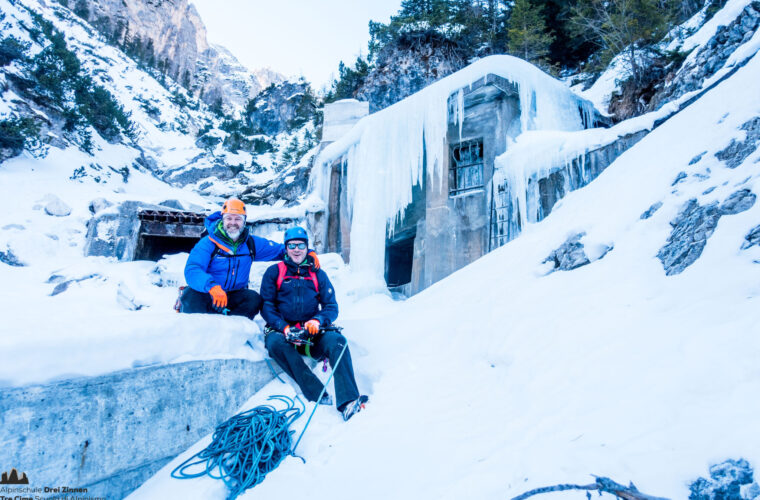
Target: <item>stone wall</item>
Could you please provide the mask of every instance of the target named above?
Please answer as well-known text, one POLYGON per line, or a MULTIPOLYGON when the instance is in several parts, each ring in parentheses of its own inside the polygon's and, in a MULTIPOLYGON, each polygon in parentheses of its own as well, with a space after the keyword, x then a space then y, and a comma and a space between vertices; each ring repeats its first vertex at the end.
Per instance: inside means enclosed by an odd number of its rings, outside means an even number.
POLYGON ((0 462, 27 473, 31 487, 58 486, 83 487, 88 489, 87 496, 121 499, 171 460, 236 412, 247 399, 274 377, 264 361, 255 362, 239 359, 227 359, 191 362, 127 370, 96 377, 83 377, 41 385, 4 389, 0 403, 0 426, 3 430, 3 446, 0 452, 0 462))

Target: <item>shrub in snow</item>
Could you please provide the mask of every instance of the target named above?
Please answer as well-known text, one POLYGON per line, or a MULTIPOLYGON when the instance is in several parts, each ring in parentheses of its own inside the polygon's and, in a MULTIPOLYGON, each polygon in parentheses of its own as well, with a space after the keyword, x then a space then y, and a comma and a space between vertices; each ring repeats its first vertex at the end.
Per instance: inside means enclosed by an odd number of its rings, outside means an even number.
POLYGON ((742 496, 740 487, 753 483, 753 469, 747 460, 743 459, 736 460, 730 459, 721 463, 711 466, 709 470, 710 480, 700 477, 689 486, 690 491, 689 500, 721 500, 754 498, 742 496))

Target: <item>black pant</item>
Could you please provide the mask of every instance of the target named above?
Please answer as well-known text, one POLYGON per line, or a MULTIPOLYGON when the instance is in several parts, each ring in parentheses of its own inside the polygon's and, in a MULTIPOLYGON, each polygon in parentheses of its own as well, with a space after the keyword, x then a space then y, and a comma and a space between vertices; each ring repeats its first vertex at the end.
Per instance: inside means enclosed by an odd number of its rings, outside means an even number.
MULTIPOLYGON (((310 347, 310 355, 315 359, 327 358, 334 369, 333 379, 335 383, 337 409, 342 410, 346 404, 357 399, 360 395, 355 381, 350 353, 347 346, 339 365, 335 367, 342 350, 347 341, 345 337, 336 331, 328 331, 312 340, 314 344, 310 347)), ((292 344, 288 343, 281 332, 271 331, 266 334, 265 345, 270 355, 289 376, 295 380, 306 398, 310 401, 317 401, 324 385, 308 367, 292 344)))
MULTIPOLYGON (((236 315, 245 316, 252 320, 259 311, 262 303, 262 299, 258 293, 249 289, 242 289, 227 292, 228 302, 226 308, 229 310, 228 315, 236 315)), ((212 302, 212 296, 208 293, 201 293, 187 286, 183 292, 181 299, 181 312, 186 313, 203 313, 222 314, 222 311, 213 307, 212 302)))

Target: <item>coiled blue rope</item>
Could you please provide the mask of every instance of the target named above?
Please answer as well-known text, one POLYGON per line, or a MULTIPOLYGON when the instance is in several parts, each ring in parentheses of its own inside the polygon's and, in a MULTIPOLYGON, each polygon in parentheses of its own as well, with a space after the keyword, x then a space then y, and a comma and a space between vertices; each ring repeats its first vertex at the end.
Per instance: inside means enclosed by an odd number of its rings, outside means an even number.
POLYGON ((172 471, 171 476, 178 479, 189 479, 207 475, 216 479, 222 479, 230 492, 227 498, 231 500, 236 498, 246 490, 262 482, 267 474, 276 468, 291 452, 293 431, 289 430, 289 426, 304 413, 305 407, 299 397, 292 399, 286 396, 277 395, 267 398, 285 403, 286 408, 279 410, 270 405, 262 405, 234 416, 217 427, 214 432, 211 444, 206 448, 188 459, 172 471), (194 472, 188 470, 202 465, 202 470, 194 472))
MULTIPOLYGON (((218 426, 215 430, 210 445, 186 460, 172 471, 171 476, 178 479, 190 479, 207 475, 213 478, 223 480, 229 491, 228 500, 233 500, 246 490, 262 482, 267 474, 276 468, 289 455, 296 456, 295 451, 311 421, 318 406, 317 401, 296 443, 292 446, 292 435, 296 432, 289 429, 290 425, 305 413, 305 405, 297 395, 294 399, 281 395, 274 395, 267 399, 285 403, 286 407, 281 411, 270 405, 261 405, 232 417, 218 426), (203 469, 196 472, 188 472, 189 468, 196 468, 202 465, 203 469)), ((345 352, 347 345, 345 343, 332 371, 319 396, 318 401, 322 398, 345 352)))

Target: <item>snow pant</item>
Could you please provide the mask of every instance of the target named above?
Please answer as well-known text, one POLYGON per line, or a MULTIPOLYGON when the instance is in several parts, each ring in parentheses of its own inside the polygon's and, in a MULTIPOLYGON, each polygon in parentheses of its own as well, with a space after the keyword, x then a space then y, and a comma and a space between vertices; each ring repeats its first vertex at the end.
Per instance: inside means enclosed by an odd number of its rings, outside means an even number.
MULTIPOLYGON (((357 399, 360 395, 355 380, 350 353, 347 346, 339 364, 335 367, 342 350, 347 341, 345 337, 336 331, 328 331, 312 339, 313 344, 310 348, 311 357, 318 360, 327 358, 334 370, 333 377, 335 387, 337 408, 341 411, 346 404, 357 399)), ((287 374, 297 383, 305 397, 310 401, 317 401, 324 385, 309 368, 293 344, 287 342, 283 333, 271 330, 266 334, 265 345, 270 355, 287 374)))
MULTIPOLYGON (((228 302, 226 309, 228 309, 228 315, 234 315, 245 316, 252 320, 260 310, 262 303, 262 299, 258 293, 249 289, 242 289, 227 292, 228 302)), ((216 309, 212 303, 212 298, 210 294, 196 291, 188 286, 183 292, 181 298, 181 312, 186 313, 201 313, 222 314, 222 310, 216 309)))

